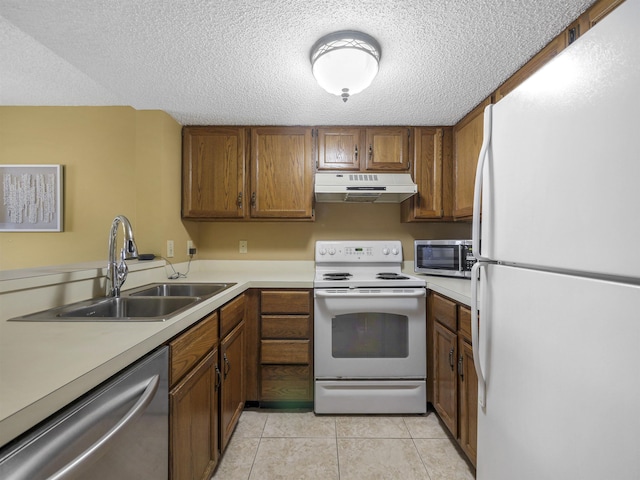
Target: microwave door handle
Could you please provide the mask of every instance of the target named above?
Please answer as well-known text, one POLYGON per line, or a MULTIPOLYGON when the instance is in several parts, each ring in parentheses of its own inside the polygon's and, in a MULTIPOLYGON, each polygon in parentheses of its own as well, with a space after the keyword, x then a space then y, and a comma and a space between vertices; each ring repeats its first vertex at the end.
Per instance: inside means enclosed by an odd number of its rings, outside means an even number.
POLYGON ((463 260, 464 251, 464 247, 461 243, 458 246, 458 270, 461 274, 462 273, 464 269, 463 267, 465 263, 463 260))

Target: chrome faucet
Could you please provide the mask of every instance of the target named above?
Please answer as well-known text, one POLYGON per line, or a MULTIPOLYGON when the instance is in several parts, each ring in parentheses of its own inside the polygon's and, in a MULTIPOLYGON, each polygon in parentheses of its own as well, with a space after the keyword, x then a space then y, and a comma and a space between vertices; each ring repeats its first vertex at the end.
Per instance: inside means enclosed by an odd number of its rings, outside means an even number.
POLYGON ((109 241, 109 247, 106 284, 106 296, 111 297, 120 297, 120 290, 126 279, 128 270, 125 260, 130 259, 134 259, 138 257, 137 247, 134 240, 132 228, 128 219, 122 215, 118 215, 113 221, 110 232, 109 241), (116 263, 116 255, 115 248, 118 227, 122 223, 124 230, 124 244, 120 253, 120 262, 116 263))

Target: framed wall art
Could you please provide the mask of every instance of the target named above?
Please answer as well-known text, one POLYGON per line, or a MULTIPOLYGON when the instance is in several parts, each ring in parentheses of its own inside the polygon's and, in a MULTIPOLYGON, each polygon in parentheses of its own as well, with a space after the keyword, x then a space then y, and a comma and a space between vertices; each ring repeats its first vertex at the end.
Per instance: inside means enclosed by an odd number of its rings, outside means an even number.
POLYGON ((2 203, 0 210, 0 231, 9 232, 61 232, 63 228, 63 172, 62 165, 0 165, 0 196, 2 203))

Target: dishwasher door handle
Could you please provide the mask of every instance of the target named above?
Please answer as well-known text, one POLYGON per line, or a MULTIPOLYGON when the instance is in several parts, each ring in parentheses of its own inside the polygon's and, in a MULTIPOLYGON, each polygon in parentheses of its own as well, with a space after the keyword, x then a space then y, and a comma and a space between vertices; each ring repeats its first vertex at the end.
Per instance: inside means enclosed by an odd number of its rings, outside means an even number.
POLYGON ((141 416, 151 402, 158 388, 160 380, 159 375, 155 374, 150 380, 140 397, 127 413, 106 433, 92 445, 72 461, 52 475, 48 480, 63 480, 74 474, 83 467, 84 464, 97 455, 101 453, 103 449, 108 448, 109 444, 118 438, 118 433, 125 429, 127 425, 136 419, 141 416))

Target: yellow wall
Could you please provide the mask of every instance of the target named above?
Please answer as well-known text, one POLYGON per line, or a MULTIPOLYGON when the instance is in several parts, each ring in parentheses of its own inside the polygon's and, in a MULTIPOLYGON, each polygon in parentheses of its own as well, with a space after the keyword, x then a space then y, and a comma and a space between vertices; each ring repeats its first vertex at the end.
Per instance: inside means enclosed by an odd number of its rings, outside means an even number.
POLYGON ((190 222, 181 220, 181 126, 166 113, 159 111, 138 111, 129 107, 0 107, 0 164, 64 164, 64 233, 24 232, 0 232, 0 270, 106 260, 110 225, 116 215, 125 214, 132 223, 139 252, 166 256, 166 239, 175 241, 175 262, 187 261, 186 242, 192 238, 197 248, 196 259, 292 260, 313 260, 315 241, 321 239, 398 239, 402 241, 405 259, 413 260, 413 240, 421 238, 469 238, 470 224, 439 223, 401 224, 399 205, 343 204, 317 204, 315 222, 190 222), (248 254, 238 253, 238 240, 248 240, 248 254))
POLYGON ((307 223, 284 222, 270 223, 239 223, 229 222, 200 224, 198 251, 199 258, 217 259, 268 260, 314 260, 314 245, 316 240, 402 240, 404 260, 413 260, 413 239, 470 238, 470 223, 400 223, 400 206, 396 204, 336 204, 322 203, 316 205, 316 221, 307 223), (238 247, 239 240, 246 240, 248 244, 248 254, 240 254, 238 247))
POLYGON ((187 255, 177 245, 186 245, 188 234, 180 219, 180 172, 181 126, 165 113, 158 111, 137 111, 129 107, 0 107, 0 164, 62 164, 64 168, 64 231, 60 233, 38 232, 0 232, 0 270, 101 260, 106 262, 109 230, 113 218, 120 213, 127 216, 132 223, 137 244, 141 252, 165 253, 165 239, 173 239, 176 243, 176 261, 184 261, 187 255))

